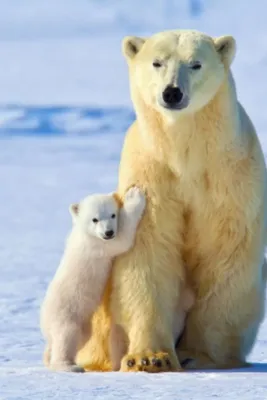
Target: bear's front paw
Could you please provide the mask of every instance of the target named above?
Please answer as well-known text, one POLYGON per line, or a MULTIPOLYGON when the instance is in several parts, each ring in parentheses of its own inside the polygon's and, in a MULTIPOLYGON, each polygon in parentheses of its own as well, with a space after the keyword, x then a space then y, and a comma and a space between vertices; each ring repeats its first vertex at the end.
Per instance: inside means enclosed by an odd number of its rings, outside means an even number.
POLYGON ((146 204, 146 199, 144 193, 138 187, 134 186, 133 185, 126 193, 124 199, 124 206, 126 209, 130 208, 134 208, 138 214, 139 215, 141 216, 145 208, 146 204))
POLYGON ((175 372, 182 371, 182 368, 180 366, 176 357, 172 357, 166 352, 156 352, 158 353, 150 352, 146 352, 133 355, 127 355, 122 359, 120 371, 125 372, 147 372, 151 373, 168 372, 175 372))

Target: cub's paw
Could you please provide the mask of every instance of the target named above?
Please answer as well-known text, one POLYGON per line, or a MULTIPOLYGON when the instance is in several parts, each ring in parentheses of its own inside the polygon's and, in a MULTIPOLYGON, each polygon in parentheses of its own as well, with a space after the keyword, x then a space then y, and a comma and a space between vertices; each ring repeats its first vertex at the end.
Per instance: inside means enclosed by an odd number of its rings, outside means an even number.
POLYGON ((130 208, 134 208, 139 215, 141 216, 144 210, 146 205, 146 201, 145 194, 138 187, 134 186, 133 185, 126 193, 124 199, 124 206, 127 210, 130 206, 130 208))
POLYGON ((79 366, 75 364, 59 363, 55 363, 57 364, 50 364, 50 369, 51 369, 55 371, 69 372, 80 373, 84 373, 85 371, 85 369, 84 368, 79 366))
POLYGON ((73 365, 72 367, 71 365, 70 372, 80 373, 84 373, 85 371, 86 370, 82 367, 77 365, 73 365))
POLYGON ((140 371, 152 373, 183 371, 179 365, 178 361, 176 357, 172 358, 167 352, 160 352, 156 353, 152 352, 146 352, 133 355, 127 355, 122 359, 120 371, 125 372, 140 372, 140 371))

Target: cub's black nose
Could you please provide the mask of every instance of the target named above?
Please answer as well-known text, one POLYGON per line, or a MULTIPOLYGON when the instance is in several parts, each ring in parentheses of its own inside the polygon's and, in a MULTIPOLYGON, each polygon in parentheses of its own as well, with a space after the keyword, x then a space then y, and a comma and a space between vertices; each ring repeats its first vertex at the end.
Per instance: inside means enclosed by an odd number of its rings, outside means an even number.
POLYGON ((114 231, 112 230, 107 230, 109 231, 105 231, 105 236, 108 238, 110 238, 114 236, 114 231))
POLYGON ((168 85, 163 92, 162 96, 165 103, 171 106, 172 106, 176 105, 180 103, 183 97, 183 94, 179 88, 180 87, 175 87, 168 85))

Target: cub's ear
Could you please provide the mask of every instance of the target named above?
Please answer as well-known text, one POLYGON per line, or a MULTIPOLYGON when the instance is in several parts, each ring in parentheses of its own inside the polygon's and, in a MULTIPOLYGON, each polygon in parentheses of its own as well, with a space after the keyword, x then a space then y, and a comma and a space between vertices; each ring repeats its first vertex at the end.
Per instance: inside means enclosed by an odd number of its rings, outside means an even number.
POLYGON ((214 43, 216 50, 220 56, 224 64, 229 67, 231 64, 235 56, 236 52, 236 43, 235 39, 231 36, 227 35, 229 36, 222 36, 214 39, 214 43))
POLYGON ((121 198, 118 194, 119 193, 113 192, 112 195, 116 202, 118 206, 118 208, 122 208, 123 204, 123 202, 121 198))
POLYGON ((144 43, 145 43, 145 39, 143 38, 138 37, 134 36, 128 36, 124 38, 122 42, 122 51, 126 59, 133 59, 136 55, 141 49, 144 43))
POLYGON ((79 203, 72 203, 69 207, 69 211, 72 217, 73 222, 75 222, 79 213, 79 203))

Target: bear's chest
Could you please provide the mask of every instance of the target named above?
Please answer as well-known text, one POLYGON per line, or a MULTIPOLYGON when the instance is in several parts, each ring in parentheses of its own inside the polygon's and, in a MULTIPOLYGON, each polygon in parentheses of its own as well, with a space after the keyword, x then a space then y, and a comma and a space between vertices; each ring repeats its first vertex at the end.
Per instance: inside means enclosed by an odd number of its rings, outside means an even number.
POLYGON ((232 177, 226 174, 223 176, 219 174, 217 176, 204 172, 194 179, 179 180, 178 185, 179 189, 178 194, 182 199, 184 206, 184 216, 183 239, 184 237, 183 251, 185 263, 193 268, 199 264, 206 257, 223 251, 225 245, 227 242, 229 251, 229 243, 238 243, 246 232, 244 214, 247 210, 239 203, 235 185, 232 177))
POLYGON ((234 179, 234 174, 229 171, 224 170, 210 171, 207 167, 191 173, 187 170, 178 174, 177 181, 177 194, 180 200, 181 199, 185 206, 195 210, 196 212, 200 210, 203 212, 211 211, 211 213, 218 208, 223 206, 227 208, 232 206, 235 198, 235 193, 237 189, 234 179))

